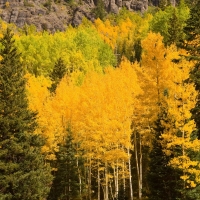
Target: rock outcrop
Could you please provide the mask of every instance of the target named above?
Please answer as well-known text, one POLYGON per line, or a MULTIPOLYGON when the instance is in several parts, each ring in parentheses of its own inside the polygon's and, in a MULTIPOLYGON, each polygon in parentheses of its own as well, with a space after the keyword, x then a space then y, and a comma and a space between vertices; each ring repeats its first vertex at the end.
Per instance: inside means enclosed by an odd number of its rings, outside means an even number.
POLYGON ((1 8, 0 15, 3 20, 9 23, 13 23, 17 25, 19 27, 23 27, 25 24, 30 25, 32 24, 36 26, 38 30, 45 30, 47 29, 53 32, 57 30, 64 30, 66 25, 70 22, 70 18, 71 14, 70 13, 71 9, 68 9, 67 6, 61 4, 59 5, 52 3, 50 7, 45 7, 45 2, 38 1, 19 1, 11 0, 8 5, 4 0, 4 2, 0 4, 1 8))
MULTIPOLYGON (((97 4, 97 0, 70 0, 74 2, 67 3, 63 0, 55 4, 53 0, 0 0, 0 17, 5 21, 9 23, 13 23, 22 28, 24 26, 34 24, 38 30, 48 30, 54 32, 58 30, 62 31, 66 29, 67 25, 71 24, 75 26, 79 25, 84 17, 88 18, 89 20, 93 21, 95 18, 93 10, 97 4)), ((116 15, 123 6, 130 10, 143 12, 148 9, 148 0, 104 0, 105 10, 109 13, 116 13, 116 15)))

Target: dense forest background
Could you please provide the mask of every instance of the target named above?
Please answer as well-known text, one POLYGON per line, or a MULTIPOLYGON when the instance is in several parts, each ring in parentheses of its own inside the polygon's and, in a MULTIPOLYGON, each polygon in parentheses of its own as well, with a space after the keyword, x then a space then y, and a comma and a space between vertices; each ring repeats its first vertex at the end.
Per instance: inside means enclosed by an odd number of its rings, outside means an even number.
POLYGON ((94 23, 84 18, 79 26, 75 27, 69 25, 64 32, 37 31, 34 25, 25 25, 22 29, 0 20, 0 196, 0 200, 129 200, 138 199, 161 200, 200 200, 200 118, 199 97, 200 83, 199 79, 200 51, 200 0, 189 2, 181 0, 177 5, 159 3, 158 7, 150 7, 144 14, 129 11, 125 8, 121 9, 119 14, 106 14, 100 5, 95 12, 97 17, 94 23))

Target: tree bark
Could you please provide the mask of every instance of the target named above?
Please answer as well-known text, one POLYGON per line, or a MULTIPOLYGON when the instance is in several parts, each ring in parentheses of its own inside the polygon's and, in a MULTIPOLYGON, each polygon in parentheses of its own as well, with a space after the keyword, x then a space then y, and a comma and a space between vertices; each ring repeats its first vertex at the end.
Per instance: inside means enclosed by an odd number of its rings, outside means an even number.
POLYGON ((131 161, 130 150, 128 147, 128 159, 129 173, 129 177, 130 191, 130 200, 133 200, 133 193, 132 182, 132 178, 131 165, 131 161))

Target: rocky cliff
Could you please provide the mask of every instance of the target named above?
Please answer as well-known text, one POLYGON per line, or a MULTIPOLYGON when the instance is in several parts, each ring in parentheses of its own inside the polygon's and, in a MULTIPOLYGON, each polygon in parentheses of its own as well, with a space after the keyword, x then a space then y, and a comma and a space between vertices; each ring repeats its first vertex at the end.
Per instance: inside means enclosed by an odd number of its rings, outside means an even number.
MULTIPOLYGON (((25 24, 30 25, 32 24, 36 26, 38 30, 50 30, 52 33, 58 30, 62 31, 66 29, 67 25, 72 24, 74 27, 80 24, 83 17, 85 17, 93 21, 95 17, 93 10, 97 5, 97 0, 71 0, 70 2, 66 2, 62 0, 56 3, 52 0, 0 0, 0 16, 4 21, 15 24, 19 27, 23 27, 25 24)), ((111 12, 117 14, 123 6, 130 10, 134 10, 138 11, 143 12, 148 8, 148 0, 104 0, 105 9, 108 13, 111 12)), ((155 4, 152 0, 150 4, 155 4)), ((159 0, 153 0, 157 2, 159 0)))

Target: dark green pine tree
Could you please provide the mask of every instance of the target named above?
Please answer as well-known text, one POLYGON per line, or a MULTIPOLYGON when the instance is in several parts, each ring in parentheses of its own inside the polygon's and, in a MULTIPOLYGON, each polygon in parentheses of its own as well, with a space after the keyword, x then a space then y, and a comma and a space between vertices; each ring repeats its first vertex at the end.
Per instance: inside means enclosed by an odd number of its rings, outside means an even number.
POLYGON ((142 51, 141 40, 139 39, 135 42, 134 47, 135 57, 135 61, 137 61, 139 63, 141 59, 142 53, 142 51))
MULTIPOLYGON (((186 199, 189 200, 199 200, 200 198, 200 184, 199 184, 194 188, 188 188, 186 191, 186 199)), ((200 151, 196 152, 195 152, 191 150, 190 150, 187 152, 191 160, 194 160, 200 162, 200 151)), ((197 139, 196 138, 196 132, 195 134, 196 130, 191 136, 191 140, 197 139)), ((195 176, 191 176, 191 178, 193 178, 194 183, 195 181, 195 176)), ((199 167, 194 168, 198 170, 199 170, 199 167)))
POLYGON ((149 200, 176 200, 181 199, 181 191, 182 187, 180 178, 180 172, 170 167, 168 164, 170 157, 166 156, 163 150, 160 137, 164 130, 164 128, 161 124, 161 120, 160 122, 159 118, 155 124, 155 137, 153 143, 153 148, 149 156, 150 160, 149 165, 149 169, 147 175, 147 180, 149 188, 149 192, 148 196, 149 200))
POLYGON ((195 84, 196 91, 198 92, 198 98, 196 99, 196 103, 195 107, 191 110, 192 114, 192 118, 195 120, 197 131, 197 136, 200 141, 200 61, 198 61, 195 65, 195 66, 191 72, 191 78, 192 80, 195 84))
POLYGON ((186 28, 185 26, 184 31, 186 35, 186 42, 183 42, 183 47, 190 53, 189 60, 193 60, 197 63, 191 72, 191 78, 195 84, 196 88, 198 92, 198 96, 196 105, 192 112, 193 117, 196 123, 196 126, 198 130, 198 137, 200 140, 200 8, 200 0, 196 0, 195 4, 192 4, 192 7, 190 11, 190 17, 187 21, 186 24, 187 22, 186 28))
POLYGON ((65 143, 59 146, 59 150, 56 154, 57 170, 54 175, 55 177, 53 181, 53 184, 49 195, 48 200, 72 200, 76 199, 79 195, 80 184, 79 183, 79 173, 80 173, 77 165, 76 150, 73 143, 72 133, 70 129, 70 127, 67 132, 68 132, 65 143))
POLYGON ((59 58, 55 64, 53 70, 50 75, 49 75, 52 82, 52 84, 50 88, 49 87, 50 92, 55 92, 55 91, 57 87, 57 86, 62 78, 63 78, 66 73, 66 67, 62 58, 59 58))
POLYGON ((28 109, 28 101, 26 95, 25 86, 26 82, 24 76, 23 68, 20 62, 20 57, 14 44, 13 35, 8 28, 0 42, 1 45, 0 50, 1 61, 0 62, 0 200, 32 200, 45 199, 48 193, 52 179, 50 168, 45 164, 44 157, 41 153, 41 148, 44 142, 39 136, 33 133, 37 125, 35 119, 37 115, 28 109))
POLYGON ((171 4, 170 0, 159 0, 159 7, 163 10, 165 10, 166 7, 171 5, 171 4))
POLYGON ((175 8, 173 8, 172 14, 170 18, 169 17, 168 26, 168 36, 167 41, 166 41, 168 45, 175 44, 178 46, 180 42, 180 40, 182 40, 184 36, 183 31, 182 25, 180 21, 179 23, 179 19, 177 13, 177 9, 175 8))
POLYGON ((200 8, 200 0, 197 0, 195 4, 194 4, 190 10, 190 18, 186 21, 186 25, 184 29, 184 31, 186 35, 186 42, 184 43, 184 47, 189 51, 191 55, 190 59, 196 60, 200 60, 200 46, 198 41, 193 43, 190 42, 193 42, 200 34, 200 8))
POLYGON ((104 18, 105 18, 107 13, 105 9, 105 5, 103 0, 97 0, 95 1, 96 5, 96 6, 93 11, 95 15, 95 18, 100 18, 98 19, 104 20, 104 18))

